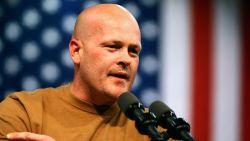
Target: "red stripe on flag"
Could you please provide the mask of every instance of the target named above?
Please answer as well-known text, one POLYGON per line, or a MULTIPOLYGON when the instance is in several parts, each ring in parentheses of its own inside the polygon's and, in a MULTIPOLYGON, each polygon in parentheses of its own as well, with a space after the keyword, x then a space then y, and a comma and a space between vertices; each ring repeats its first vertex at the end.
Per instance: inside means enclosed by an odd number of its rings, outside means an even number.
POLYGON ((243 0, 242 3, 242 14, 241 18, 242 28, 242 71, 241 75, 242 73, 241 79, 242 77, 242 95, 241 99, 242 99, 241 105, 242 109, 241 118, 241 141, 245 141, 250 139, 249 129, 250 125, 250 29, 249 27, 250 23, 250 19, 249 2, 246 2, 249 0, 243 0))
POLYGON ((212 5, 211 1, 203 0, 192 0, 192 27, 193 31, 192 36, 193 58, 193 72, 192 70, 193 76, 193 87, 192 85, 193 93, 193 97, 192 108, 193 112, 192 123, 193 134, 196 139, 202 141, 210 141, 211 137, 210 138, 211 131, 210 133, 211 119, 211 108, 210 108, 212 89, 211 90, 212 74, 212 43, 212 5))

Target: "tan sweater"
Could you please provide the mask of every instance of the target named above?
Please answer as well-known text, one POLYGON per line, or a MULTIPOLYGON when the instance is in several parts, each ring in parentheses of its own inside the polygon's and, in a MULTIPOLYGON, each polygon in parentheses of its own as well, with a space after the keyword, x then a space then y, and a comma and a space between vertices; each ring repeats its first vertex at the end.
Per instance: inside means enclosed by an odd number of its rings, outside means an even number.
POLYGON ((135 127, 134 122, 125 117, 116 104, 108 108, 99 108, 76 99, 70 92, 68 84, 57 88, 50 88, 42 89, 32 92, 20 92, 14 93, 7 97, 0 105, 0 135, 2 136, 15 131, 26 131, 35 133, 48 135, 59 141, 96 141, 94 140, 103 141, 145 141, 150 140, 147 136, 139 134, 135 127))

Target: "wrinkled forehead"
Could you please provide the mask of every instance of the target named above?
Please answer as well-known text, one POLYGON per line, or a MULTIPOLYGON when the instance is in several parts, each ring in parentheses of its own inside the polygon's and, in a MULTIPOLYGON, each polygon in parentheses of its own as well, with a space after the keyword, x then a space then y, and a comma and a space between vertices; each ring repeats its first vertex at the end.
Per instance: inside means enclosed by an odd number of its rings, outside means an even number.
POLYGON ((87 17, 82 18, 82 19, 81 23, 80 21, 78 27, 77 32, 82 32, 80 37, 89 38, 96 35, 100 35, 104 34, 111 33, 111 31, 116 31, 118 28, 120 32, 121 32, 135 36, 140 38, 140 30, 137 22, 129 15, 125 14, 126 15, 119 14, 103 13, 91 15, 92 13, 88 15, 85 16, 87 17))
POLYGON ((91 24, 90 27, 91 27, 88 32, 88 37, 89 39, 93 39, 97 42, 110 41, 118 41, 126 43, 136 44, 137 46, 141 46, 141 38, 140 31, 137 25, 127 21, 117 20, 102 20, 101 22, 99 21, 92 22, 96 24, 91 24))

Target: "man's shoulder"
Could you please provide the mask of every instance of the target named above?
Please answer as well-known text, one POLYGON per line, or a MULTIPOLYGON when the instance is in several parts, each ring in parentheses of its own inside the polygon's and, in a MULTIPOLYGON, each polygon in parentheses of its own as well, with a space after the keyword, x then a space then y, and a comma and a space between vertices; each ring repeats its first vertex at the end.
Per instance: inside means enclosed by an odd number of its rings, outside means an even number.
POLYGON ((41 97, 49 97, 55 95, 57 93, 61 93, 59 92, 63 90, 61 89, 64 89, 68 87, 67 85, 63 85, 58 87, 53 88, 55 87, 50 87, 37 89, 33 91, 24 91, 14 92, 12 93, 8 96, 6 97, 8 98, 16 100, 38 100, 43 98, 41 97))
POLYGON ((62 88, 61 85, 60 87, 54 88, 44 88, 29 92, 25 91, 17 92, 12 93, 3 100, 0 104, 0 126, 5 128, 0 130, 0 134, 5 133, 7 133, 13 131, 30 131, 40 133, 42 124, 42 119, 44 111, 44 101, 46 101, 50 99, 55 99, 53 95, 54 95, 59 92, 62 88))
POLYGON ((19 107, 19 106, 24 107, 41 107, 44 100, 54 99, 55 95, 58 93, 59 93, 68 87, 67 85, 63 85, 55 88, 51 87, 38 89, 33 91, 26 91, 14 92, 8 95, 0 104, 1 106, 5 105, 15 106, 15 105, 19 107))

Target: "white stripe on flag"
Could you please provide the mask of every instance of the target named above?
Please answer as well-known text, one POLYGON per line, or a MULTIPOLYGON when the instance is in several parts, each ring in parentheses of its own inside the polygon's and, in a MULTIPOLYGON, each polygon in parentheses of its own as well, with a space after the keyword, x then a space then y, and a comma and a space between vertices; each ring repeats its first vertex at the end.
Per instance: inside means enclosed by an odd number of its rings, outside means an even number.
POLYGON ((212 112, 214 112, 212 119, 213 119, 212 132, 212 141, 239 141, 239 121, 240 109, 239 105, 240 97, 240 50, 241 44, 240 46, 239 20, 238 5, 238 1, 234 0, 215 0, 215 11, 214 15, 215 19, 214 28, 214 53, 214 77, 213 79, 214 81, 213 104, 212 112))
POLYGON ((190 90, 191 86, 190 77, 190 69, 191 65, 190 56, 191 51, 190 46, 191 39, 190 38, 190 32, 191 28, 190 23, 190 8, 189 1, 181 0, 168 0, 166 1, 162 1, 161 14, 161 22, 163 34, 161 40, 161 48, 160 52, 162 63, 162 68, 160 76, 160 87, 161 93, 163 97, 163 101, 173 109, 178 117, 182 117, 190 122, 191 118, 190 116, 191 112, 191 97, 190 90))

